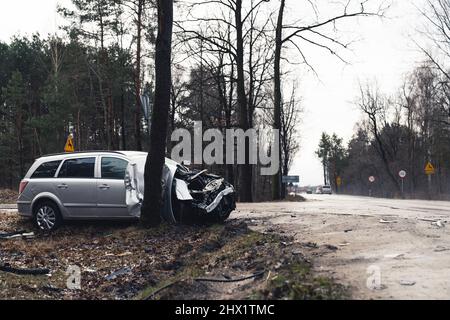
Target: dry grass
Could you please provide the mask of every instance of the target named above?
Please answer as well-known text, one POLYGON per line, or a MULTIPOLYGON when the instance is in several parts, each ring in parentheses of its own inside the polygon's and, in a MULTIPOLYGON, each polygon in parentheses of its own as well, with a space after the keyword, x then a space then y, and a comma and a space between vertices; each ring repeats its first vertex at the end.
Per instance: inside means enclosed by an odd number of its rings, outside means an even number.
POLYGON ((0 204, 12 204, 16 203, 18 195, 18 192, 14 190, 6 189, 0 189, 0 204))
MULTIPOLYGON (((33 239, 0 240, 0 264, 9 264, 14 267, 25 268, 48 268, 52 271, 50 276, 19 276, 0 271, 0 299, 141 299, 169 283, 178 281, 175 285, 152 298, 159 299, 234 299, 267 298, 289 298, 289 287, 284 294, 276 285, 277 297, 271 293, 270 283, 264 279, 249 280, 241 283, 232 284, 202 283, 193 281, 194 277, 202 276, 223 278, 225 276, 232 278, 250 274, 258 270, 271 271, 272 276, 279 274, 285 276, 290 274, 282 270, 289 270, 289 265, 302 263, 309 276, 298 278, 304 280, 311 276, 308 263, 292 255, 292 250, 297 249, 286 245, 287 240, 275 235, 267 235, 251 231, 243 221, 230 220, 224 225, 215 225, 207 227, 163 225, 156 229, 147 230, 141 228, 135 223, 109 223, 101 222, 72 223, 61 228, 51 235, 39 234, 33 239), (69 290, 66 286, 66 270, 71 265, 77 265, 82 269, 81 290, 69 290), (107 276, 125 267, 131 271, 112 280, 106 280, 107 276)), ((19 230, 33 230, 33 226, 26 220, 22 220, 12 213, 0 213, 0 232, 19 230)))

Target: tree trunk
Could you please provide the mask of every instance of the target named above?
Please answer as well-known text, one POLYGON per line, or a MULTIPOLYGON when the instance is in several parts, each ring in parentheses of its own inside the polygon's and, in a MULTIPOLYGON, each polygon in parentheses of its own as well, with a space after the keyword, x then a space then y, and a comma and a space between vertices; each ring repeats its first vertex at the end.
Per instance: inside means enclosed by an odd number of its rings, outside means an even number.
POLYGON ((152 117, 150 141, 150 150, 146 162, 144 178, 145 186, 143 205, 141 211, 141 221, 144 226, 157 226, 161 221, 161 209, 163 204, 162 173, 165 160, 165 147, 167 135, 167 125, 170 106, 171 78, 171 49, 173 17, 173 0, 158 0, 158 33, 156 42, 155 63, 155 94, 154 107, 152 117))
POLYGON ((141 110, 142 106, 141 101, 141 53, 142 31, 142 20, 144 0, 138 0, 137 16, 136 23, 137 30, 136 45, 136 54, 135 77, 135 96, 136 100, 135 121, 135 136, 136 150, 140 151, 142 150, 141 133, 141 110))
MULTIPOLYGON (((243 26, 241 13, 242 9, 242 0, 236 0, 235 20, 237 36, 236 47, 237 86, 239 121, 240 126, 245 132, 249 127, 247 101, 245 90, 244 61, 244 51, 243 30, 243 26)), ((245 140, 245 164, 239 166, 239 198, 241 202, 252 202, 252 166, 249 162, 249 147, 250 147, 248 139, 245 140)))
MULTIPOLYGON (((281 0, 280 5, 276 29, 275 46, 274 69, 274 117, 273 130, 281 130, 281 98, 282 100, 281 91, 281 72, 280 68, 282 44, 282 39, 283 17, 285 4, 285 0, 281 0)), ((272 196, 273 200, 281 200, 281 170, 277 170, 279 171, 273 176, 272 185, 272 196)), ((279 148, 279 163, 281 167, 281 148, 279 148)))

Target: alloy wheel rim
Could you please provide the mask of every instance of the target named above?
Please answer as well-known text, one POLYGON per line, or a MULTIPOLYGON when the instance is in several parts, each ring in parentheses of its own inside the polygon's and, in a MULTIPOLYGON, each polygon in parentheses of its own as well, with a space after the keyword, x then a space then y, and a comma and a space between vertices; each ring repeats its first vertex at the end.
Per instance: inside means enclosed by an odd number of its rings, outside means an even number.
POLYGON ((56 214, 54 210, 50 207, 48 206, 44 206, 39 209, 37 213, 36 220, 38 225, 41 230, 51 230, 54 226, 56 222, 56 214))

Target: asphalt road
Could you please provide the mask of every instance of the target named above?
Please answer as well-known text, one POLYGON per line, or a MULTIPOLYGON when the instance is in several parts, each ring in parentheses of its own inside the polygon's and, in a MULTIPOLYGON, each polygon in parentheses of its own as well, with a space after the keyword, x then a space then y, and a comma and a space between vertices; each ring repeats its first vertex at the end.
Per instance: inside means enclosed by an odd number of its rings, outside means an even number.
POLYGON ((450 225, 446 226, 450 219, 450 202, 434 201, 378 199, 374 198, 330 195, 305 195, 307 202, 289 202, 250 204, 239 204, 237 213, 231 217, 248 219, 253 228, 264 231, 273 230, 294 236, 295 240, 304 244, 306 252, 313 256, 314 267, 318 272, 334 277, 337 281, 350 286, 355 299, 450 299, 450 225))

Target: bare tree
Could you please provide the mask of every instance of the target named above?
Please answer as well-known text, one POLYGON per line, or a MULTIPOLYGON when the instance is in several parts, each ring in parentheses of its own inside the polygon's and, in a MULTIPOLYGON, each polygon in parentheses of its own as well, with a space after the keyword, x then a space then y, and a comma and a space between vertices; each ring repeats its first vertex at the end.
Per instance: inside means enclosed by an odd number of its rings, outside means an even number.
MULTIPOLYGON (((286 175, 288 174, 295 156, 300 149, 299 134, 298 126, 300 125, 302 112, 301 101, 298 95, 298 83, 293 80, 291 90, 289 95, 289 99, 283 103, 281 110, 280 142, 281 156, 280 162, 281 174, 286 175)), ((273 108, 264 109, 265 124, 270 127, 274 122, 274 115, 273 108)), ((271 103, 275 99, 271 96, 271 103)))
MULTIPOLYGON (((233 73, 235 77, 232 81, 236 95, 238 120, 238 126, 244 130, 250 129, 253 125, 253 117, 254 111, 261 100, 260 85, 254 85, 256 81, 263 81, 264 77, 261 78, 261 73, 257 73, 256 68, 260 70, 267 69, 263 63, 267 63, 265 55, 260 55, 263 51, 255 50, 255 43, 261 39, 265 33, 264 26, 268 23, 263 23, 261 28, 257 29, 255 25, 256 13, 261 4, 268 1, 251 1, 249 5, 241 0, 221 0, 213 1, 203 0, 188 6, 189 16, 190 18, 180 22, 178 26, 184 42, 194 40, 201 41, 204 52, 217 55, 222 53, 224 57, 229 57, 229 65, 233 66, 233 73), (215 5, 208 16, 195 16, 195 8, 201 6, 215 5), (192 23, 196 23, 196 28, 191 27, 192 23), (258 80, 254 74, 259 74, 258 80), (257 51, 257 55, 252 55, 257 51)), ((238 166, 239 176, 239 197, 241 202, 249 202, 253 201, 252 186, 253 166, 249 162, 249 140, 245 141, 245 164, 238 166)))
POLYGON ((381 128, 386 127, 386 117, 387 109, 389 106, 389 101, 378 92, 378 90, 369 88, 364 89, 360 87, 361 95, 358 105, 363 112, 368 118, 369 122, 369 128, 375 139, 377 147, 376 149, 382 161, 386 173, 399 194, 401 190, 400 185, 393 170, 390 165, 392 159, 385 142, 383 140, 381 134, 381 128))
MULTIPOLYGON (((278 17, 275 29, 275 48, 274 71, 274 118, 273 129, 281 130, 282 87, 281 78, 281 61, 283 57, 282 51, 283 47, 291 46, 297 50, 300 55, 302 62, 306 64, 310 69, 314 71, 313 67, 304 53, 304 45, 311 45, 322 49, 335 56, 344 62, 346 62, 340 54, 339 49, 348 49, 350 42, 343 42, 336 37, 336 24, 342 20, 366 16, 382 16, 387 8, 380 6, 373 10, 365 8, 368 1, 359 2, 350 0, 342 2, 338 2, 342 7, 339 13, 334 16, 320 19, 318 9, 313 1, 307 1, 315 13, 316 17, 310 24, 302 25, 298 22, 290 23, 285 23, 284 14, 286 4, 286 0, 281 0, 278 11, 278 17), (332 25, 332 32, 326 29, 332 25)), ((281 193, 281 170, 273 177, 272 186, 272 195, 273 199, 280 199, 281 193)), ((281 158, 281 147, 280 149, 280 160, 281 158)))

